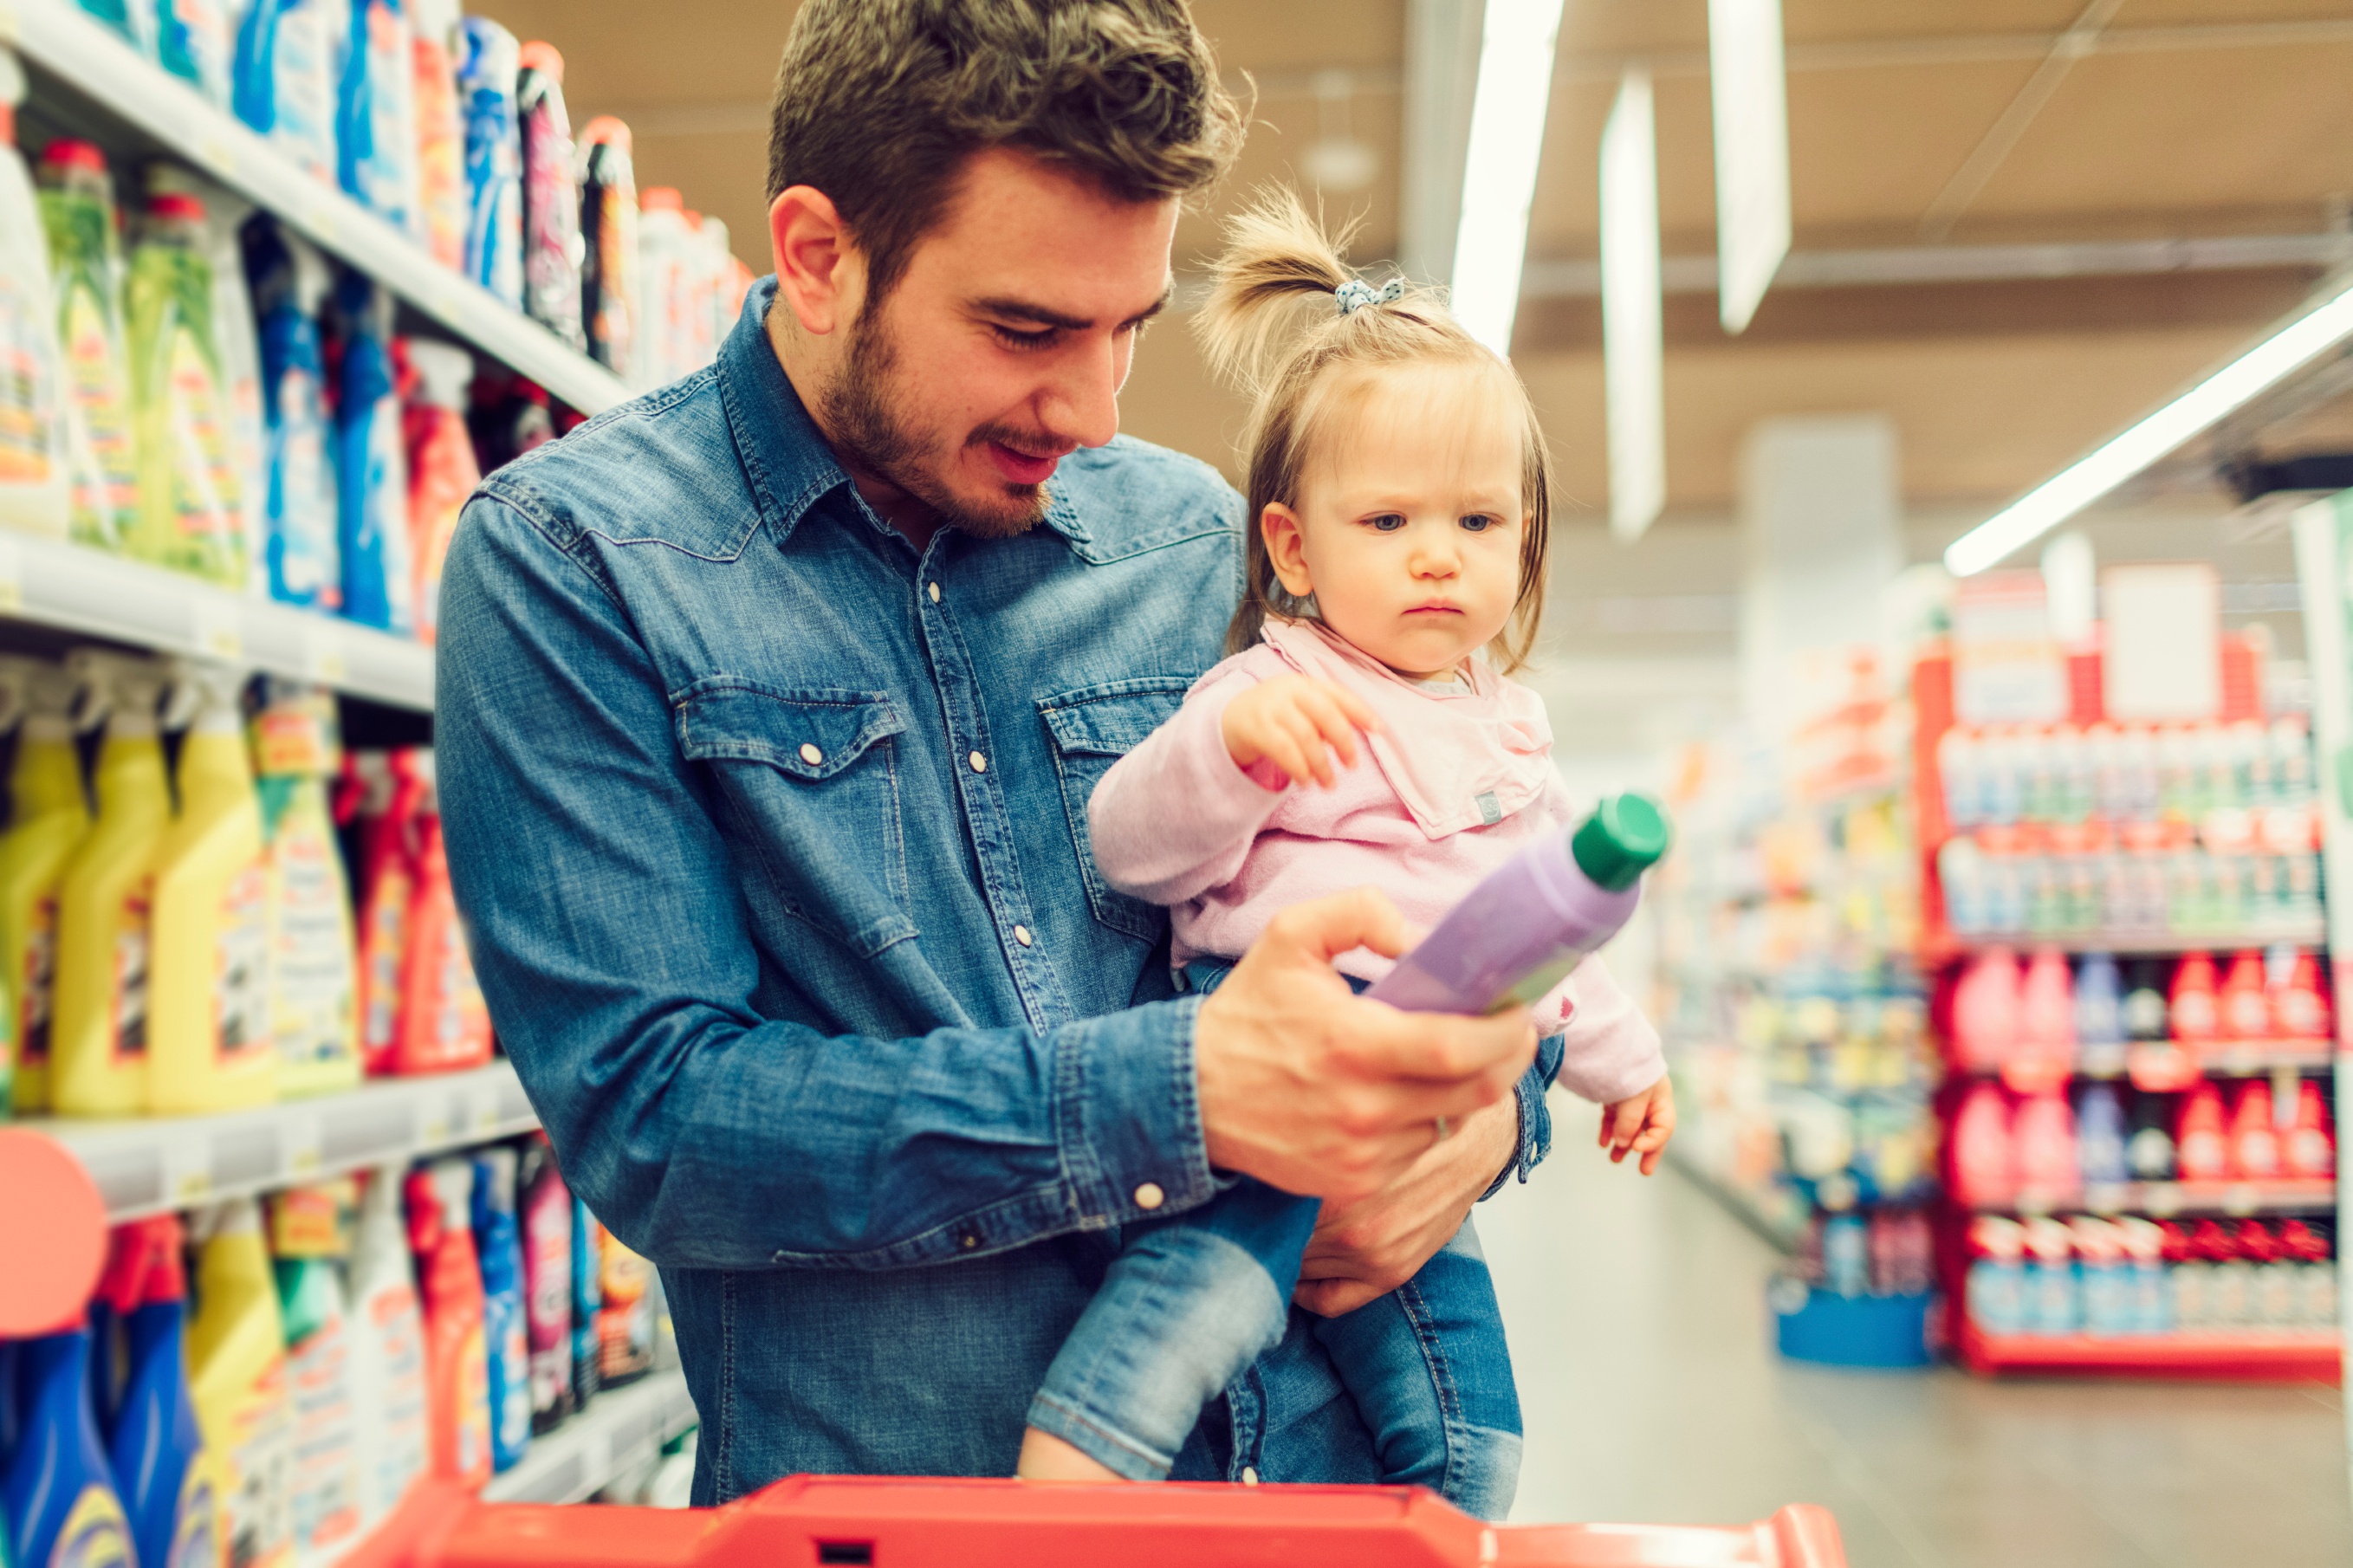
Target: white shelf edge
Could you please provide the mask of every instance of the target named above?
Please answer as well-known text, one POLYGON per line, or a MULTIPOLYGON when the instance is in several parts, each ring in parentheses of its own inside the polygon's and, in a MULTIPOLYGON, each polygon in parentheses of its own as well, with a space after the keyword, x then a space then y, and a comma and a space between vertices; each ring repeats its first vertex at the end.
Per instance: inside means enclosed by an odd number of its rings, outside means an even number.
POLYGON ((207 1116, 82 1121, 45 1117, 16 1123, 51 1138, 73 1154, 99 1186, 110 1224, 237 1196, 252 1195, 355 1170, 410 1160, 530 1131, 540 1126, 511 1064, 502 1058, 477 1070, 432 1076, 371 1079, 350 1090, 207 1116))
POLYGON ((8 531, 0 535, 0 615, 172 654, 220 658, 398 706, 427 710, 433 707, 435 652, 428 645, 337 618, 225 589, 185 574, 60 540, 8 531))
POLYGON ((551 395, 587 416, 599 413, 630 395, 618 378, 478 285, 437 262, 409 237, 339 191, 301 171, 248 128, 154 63, 70 0, 0 0, 0 41, 12 41, 25 55, 227 186, 272 213, 322 247, 378 281, 455 333, 544 387, 551 395))
POLYGON ((480 1495, 485 1501, 567 1504, 585 1500, 696 1422, 696 1413, 681 1371, 649 1372, 639 1382, 596 1395, 586 1408, 547 1434, 534 1437, 522 1461, 487 1483, 480 1495))

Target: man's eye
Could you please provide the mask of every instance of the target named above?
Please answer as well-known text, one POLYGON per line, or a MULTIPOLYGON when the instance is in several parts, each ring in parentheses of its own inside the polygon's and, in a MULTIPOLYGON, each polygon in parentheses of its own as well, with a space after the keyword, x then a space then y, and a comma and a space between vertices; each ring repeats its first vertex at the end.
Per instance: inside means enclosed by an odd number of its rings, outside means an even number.
POLYGON ((1021 331, 989 322, 989 330, 1007 347, 1018 350, 1036 349, 1045 346, 1054 337, 1054 329, 1049 328, 1028 331, 1021 331))
POLYGON ((1400 514, 1390 513, 1376 515, 1366 520, 1368 526, 1379 531, 1386 532, 1397 531, 1406 526, 1407 520, 1400 514))
POLYGON ((1466 531, 1482 532, 1496 525, 1497 520, 1491 516, 1481 514, 1470 514, 1460 518, 1460 524, 1466 531))

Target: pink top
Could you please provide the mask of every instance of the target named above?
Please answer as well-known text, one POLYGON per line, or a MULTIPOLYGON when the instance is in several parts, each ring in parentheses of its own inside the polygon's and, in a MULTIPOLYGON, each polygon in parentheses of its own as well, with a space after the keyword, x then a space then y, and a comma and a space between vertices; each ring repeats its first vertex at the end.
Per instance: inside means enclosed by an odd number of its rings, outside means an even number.
MULTIPOLYGON (((1123 892, 1171 908, 1175 962, 1242 954, 1283 907, 1365 885, 1381 889, 1413 925, 1430 929, 1479 880, 1543 833, 1567 831, 1579 817, 1549 759, 1551 736, 1538 698, 1473 658, 1468 688, 1429 689, 1395 675, 1314 624, 1270 622, 1266 641, 1214 667, 1190 690, 1177 713, 1105 773, 1088 806, 1093 850, 1105 879, 1123 892), (1384 722, 1356 766, 1338 770, 1333 788, 1293 787, 1278 770, 1237 768, 1219 733, 1225 707, 1251 683, 1301 672, 1343 683, 1370 702, 1384 722)), ((1566 1037, 1560 1083, 1588 1100, 1609 1104, 1648 1088, 1666 1071, 1656 1034, 1597 958, 1588 958, 1534 1008, 1540 1027, 1566 1037)), ((1377 981, 1394 962, 1359 947, 1335 961, 1344 973, 1377 981)))

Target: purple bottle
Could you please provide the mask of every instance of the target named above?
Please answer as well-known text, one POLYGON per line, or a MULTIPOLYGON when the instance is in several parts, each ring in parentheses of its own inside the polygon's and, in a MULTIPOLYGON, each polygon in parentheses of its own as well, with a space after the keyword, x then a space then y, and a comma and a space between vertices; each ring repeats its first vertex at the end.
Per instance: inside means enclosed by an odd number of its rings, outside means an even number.
POLYGON ((1540 999, 1584 958, 1613 937, 1639 906, 1641 876, 1665 853, 1672 835, 1664 809, 1646 796, 1628 792, 1604 800, 1573 833, 1538 841, 1484 879, 1367 994, 1401 1010, 1481 1015, 1540 999))

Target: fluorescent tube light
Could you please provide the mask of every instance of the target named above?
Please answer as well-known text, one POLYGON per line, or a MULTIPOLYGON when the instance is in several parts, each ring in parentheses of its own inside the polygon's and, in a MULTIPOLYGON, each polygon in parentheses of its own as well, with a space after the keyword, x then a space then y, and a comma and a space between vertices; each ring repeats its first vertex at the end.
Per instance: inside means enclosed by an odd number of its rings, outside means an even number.
POLYGON ((2353 284, 2282 327, 2234 360, 2052 477, 1954 542, 1944 555, 1946 565, 1956 576, 1968 576, 1989 568, 2118 487, 2353 333, 2353 284))
POLYGON ((1630 541, 1640 536, 1662 510, 1665 495, 1662 278, 1653 99, 1648 70, 1628 68, 1601 138, 1599 155, 1600 251, 1610 523, 1614 535, 1630 541))
POLYGON ((1725 331, 1737 335, 1747 325, 1789 247, 1791 226, 1786 84, 1780 0, 1709 0, 1709 49, 1717 203, 1720 316, 1725 331))
POLYGON ((1562 0, 1486 0, 1451 277, 1451 309, 1473 337, 1501 354, 1508 354, 1525 252, 1528 220, 1541 153, 1562 0))

